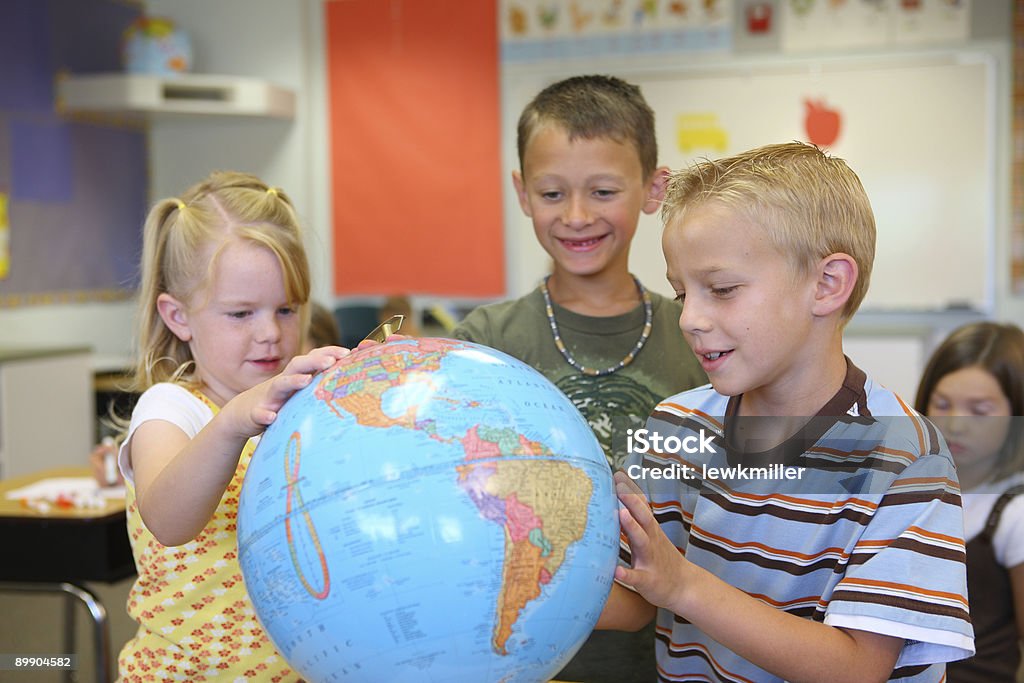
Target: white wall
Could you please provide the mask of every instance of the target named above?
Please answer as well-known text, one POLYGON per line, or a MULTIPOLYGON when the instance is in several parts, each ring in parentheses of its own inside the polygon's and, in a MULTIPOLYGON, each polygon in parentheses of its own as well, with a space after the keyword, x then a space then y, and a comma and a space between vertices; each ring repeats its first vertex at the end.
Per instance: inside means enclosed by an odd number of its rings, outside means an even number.
POLYGON ((314 271, 315 297, 329 299, 331 236, 329 226, 329 191, 324 63, 323 4, 320 0, 279 1, 265 0, 147 0, 148 13, 168 17, 190 33, 193 44, 194 72, 259 77, 296 91, 297 109, 294 121, 193 118, 158 119, 152 123, 150 137, 152 188, 155 197, 171 196, 214 169, 228 169, 249 171, 286 190, 293 200, 301 218, 309 230, 310 257, 314 271))
POLYGON ((0 348, 56 348, 72 346, 90 346, 101 356, 98 364, 101 369, 116 367, 128 355, 131 342, 132 305, 127 302, 36 306, 27 306, 0 310, 0 348))
MULTIPOLYGON (((322 0, 146 0, 148 13, 170 17, 192 34, 197 72, 263 77, 297 92, 297 115, 291 122, 238 119, 200 118, 155 119, 150 126, 151 190, 153 200, 178 192, 213 169, 235 168, 252 172, 286 189, 295 201, 299 214, 309 229, 310 254, 314 272, 314 297, 331 302, 331 248, 327 113, 322 0)), ((0 309, 0 346, 33 346, 92 345, 102 357, 126 357, 131 347, 132 304, 126 302, 110 304, 77 304, 0 309)), ((1024 298, 1009 296, 1010 212, 1009 161, 1011 138, 1008 101, 997 105, 1000 149, 996 226, 996 317, 1024 323, 1024 298)), ((533 263, 546 264, 545 256, 525 248, 517 232, 530 227, 512 224, 506 238, 510 290, 521 289, 525 280, 535 281, 533 263)), ((974 18, 987 38, 1005 49, 1007 57, 1001 60, 1002 76, 1009 89, 1009 43, 1005 19, 1010 4, 1003 0, 979 6, 974 18)), ((898 321, 894 324, 936 330, 936 336, 963 320, 930 319, 898 321)), ((659 249, 656 231, 647 230, 633 247, 637 249, 659 249)), ((872 319, 866 322, 874 329, 890 326, 894 321, 872 319)), ((505 73, 503 88, 515 88, 514 73, 505 73)), ((579 64, 581 70, 596 68, 589 64, 579 64)))

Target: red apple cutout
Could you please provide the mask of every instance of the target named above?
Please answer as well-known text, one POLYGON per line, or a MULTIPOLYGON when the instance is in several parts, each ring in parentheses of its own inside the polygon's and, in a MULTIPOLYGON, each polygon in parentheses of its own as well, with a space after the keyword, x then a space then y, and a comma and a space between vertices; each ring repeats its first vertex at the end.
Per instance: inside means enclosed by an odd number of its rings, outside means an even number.
POLYGON ((841 127, 841 116, 838 110, 828 108, 822 100, 814 101, 808 99, 804 101, 806 109, 804 123, 808 141, 820 147, 826 147, 831 145, 838 139, 841 127))

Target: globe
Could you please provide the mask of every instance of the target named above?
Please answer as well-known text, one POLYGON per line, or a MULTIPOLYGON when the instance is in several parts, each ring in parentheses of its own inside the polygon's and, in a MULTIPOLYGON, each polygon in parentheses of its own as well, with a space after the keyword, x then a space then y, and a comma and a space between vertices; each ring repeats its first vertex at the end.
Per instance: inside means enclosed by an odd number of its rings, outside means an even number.
POLYGON ((618 550, 617 507, 608 463, 589 426, 568 399, 541 374, 508 355, 480 345, 443 339, 401 339, 353 351, 289 400, 263 436, 249 463, 239 501, 238 528, 239 558, 246 586, 259 620, 289 664, 308 681, 374 682, 431 681, 483 683, 548 681, 570 659, 592 630, 610 591, 618 550))

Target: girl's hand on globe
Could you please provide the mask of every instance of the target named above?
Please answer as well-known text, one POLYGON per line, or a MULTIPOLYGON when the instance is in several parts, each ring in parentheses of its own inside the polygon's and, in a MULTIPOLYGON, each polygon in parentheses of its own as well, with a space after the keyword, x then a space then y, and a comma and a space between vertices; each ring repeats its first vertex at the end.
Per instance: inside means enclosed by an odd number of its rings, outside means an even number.
POLYGON ((239 434, 248 438, 260 433, 276 419, 278 411, 293 394, 308 385, 315 375, 330 368, 339 360, 349 354, 351 350, 336 346, 326 346, 311 350, 308 354, 294 357, 287 365, 282 373, 240 394, 228 404, 238 409, 236 414, 242 416, 239 434))
POLYGON ((632 587, 651 604, 682 614, 678 607, 680 596, 687 584, 687 569, 692 567, 666 535, 655 518, 645 495, 624 471, 617 471, 614 476, 616 494, 623 507, 619 511, 620 527, 629 540, 632 562, 631 567, 617 566, 615 573, 616 580, 632 587))

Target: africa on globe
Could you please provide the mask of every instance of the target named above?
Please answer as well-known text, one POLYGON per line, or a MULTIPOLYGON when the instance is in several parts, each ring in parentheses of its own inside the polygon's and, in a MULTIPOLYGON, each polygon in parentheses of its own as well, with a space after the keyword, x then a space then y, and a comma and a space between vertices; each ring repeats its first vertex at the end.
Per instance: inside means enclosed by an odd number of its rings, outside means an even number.
POLYGON ((432 681, 485 683, 546 681, 564 666, 590 633, 610 591, 618 549, 617 504, 605 455, 585 420, 566 397, 541 374, 510 356, 481 345, 442 339, 400 339, 354 351, 289 400, 261 440, 248 467, 240 500, 238 522, 239 557, 246 586, 261 623, 289 664, 309 682, 432 681))

